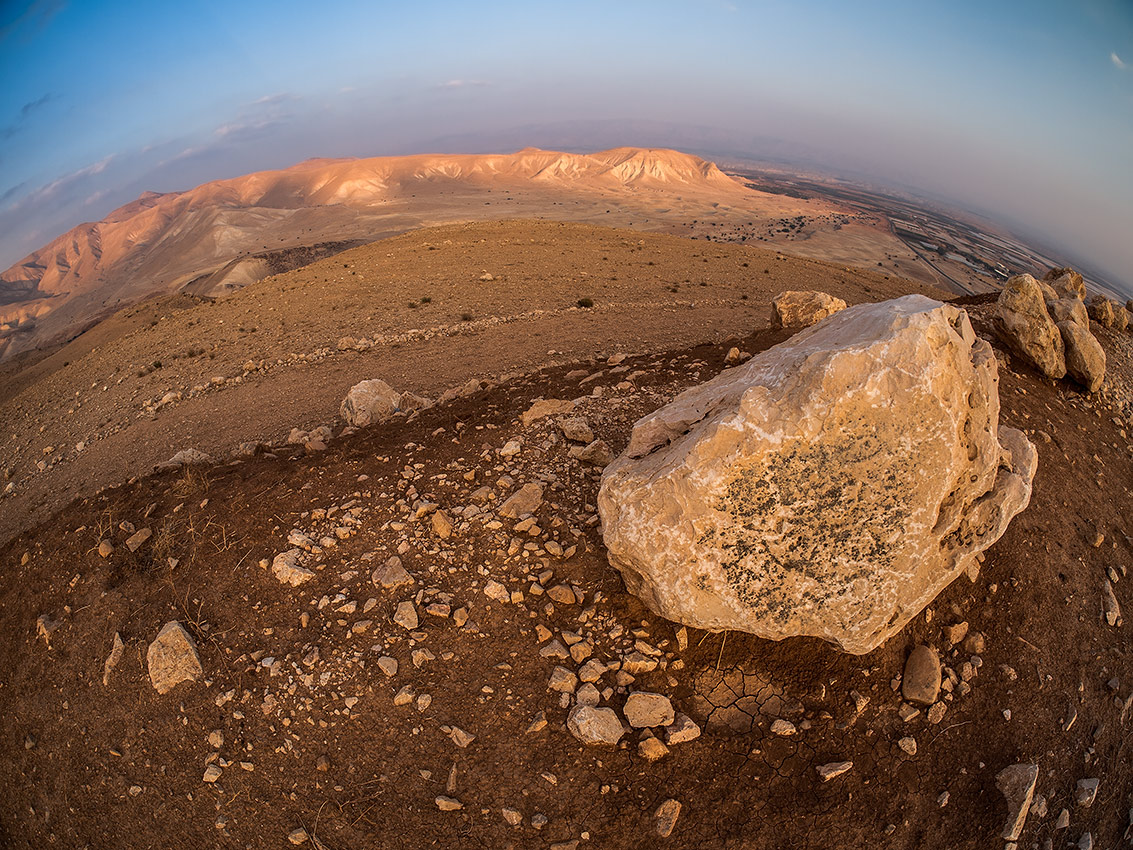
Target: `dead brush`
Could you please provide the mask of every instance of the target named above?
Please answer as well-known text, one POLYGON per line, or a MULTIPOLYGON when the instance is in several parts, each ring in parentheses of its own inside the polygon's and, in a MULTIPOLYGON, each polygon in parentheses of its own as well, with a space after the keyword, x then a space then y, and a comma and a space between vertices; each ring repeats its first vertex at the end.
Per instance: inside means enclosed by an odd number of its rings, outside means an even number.
POLYGON ((89 527, 89 531, 92 536, 94 541, 92 547, 88 550, 88 554, 98 550, 99 545, 103 540, 112 538, 114 530, 116 527, 112 508, 106 508, 99 515, 96 521, 89 527))
POLYGON ((165 519, 157 530, 153 537, 150 549, 154 567, 159 569, 164 566, 170 566, 179 548, 180 539, 182 532, 181 524, 176 517, 170 516, 165 519))
POLYGON ((183 467, 181 475, 175 480, 172 486, 173 493, 180 498, 185 498, 206 493, 209 485, 208 479, 205 473, 192 465, 187 465, 183 467))

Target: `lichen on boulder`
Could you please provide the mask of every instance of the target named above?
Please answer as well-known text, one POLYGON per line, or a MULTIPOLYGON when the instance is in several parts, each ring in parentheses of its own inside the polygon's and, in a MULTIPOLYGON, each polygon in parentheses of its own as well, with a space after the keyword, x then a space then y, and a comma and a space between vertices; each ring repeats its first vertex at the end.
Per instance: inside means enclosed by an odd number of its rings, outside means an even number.
POLYGON ((610 562, 621 571, 628 588, 657 613, 675 621, 710 630, 737 629, 772 639, 811 634, 853 653, 867 653, 898 631, 1002 534, 1011 518, 1028 505, 1037 456, 1034 448, 1018 430, 998 427, 997 365, 990 344, 976 337, 965 312, 918 295, 850 308, 690 390, 635 425, 627 450, 605 470, 598 499, 610 562))

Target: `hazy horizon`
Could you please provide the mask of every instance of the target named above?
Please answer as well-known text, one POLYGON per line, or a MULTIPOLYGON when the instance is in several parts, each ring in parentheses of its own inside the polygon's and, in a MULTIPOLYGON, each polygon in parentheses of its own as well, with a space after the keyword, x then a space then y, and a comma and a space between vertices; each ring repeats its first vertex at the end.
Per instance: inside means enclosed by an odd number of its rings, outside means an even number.
POLYGON ((2 269, 79 223, 98 219, 145 191, 166 192, 317 157, 515 150, 526 145, 575 149, 623 145, 667 146, 698 153, 732 150, 736 156, 784 161, 918 190, 987 216, 1085 262, 1127 289, 1133 289, 1133 253, 1127 235, 1133 212, 1133 6, 1116 0, 1094 0, 1071 7, 1050 1, 990 9, 965 1, 918 17, 909 3, 875 2, 866 5, 694 2, 545 5, 495 4, 488 10, 443 2, 417 4, 411 10, 350 3, 326 4, 316 17, 298 4, 201 4, 175 10, 37 0, 6 6, 0 18, 0 247, 2 269))

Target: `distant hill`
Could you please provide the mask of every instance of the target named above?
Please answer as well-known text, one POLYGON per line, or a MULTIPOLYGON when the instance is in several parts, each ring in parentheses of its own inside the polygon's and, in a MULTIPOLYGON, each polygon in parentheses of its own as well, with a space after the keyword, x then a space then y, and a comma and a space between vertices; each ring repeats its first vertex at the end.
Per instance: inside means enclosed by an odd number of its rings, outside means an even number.
POLYGON ((245 262, 235 276, 224 271, 234 262, 266 250, 311 245, 325 241, 367 241, 425 224, 449 220, 499 217, 507 211, 478 198, 521 191, 531 200, 544 199, 548 205, 565 194, 592 198, 663 195, 672 204, 674 194, 734 201, 759 196, 698 157, 671 150, 623 147, 586 155, 527 148, 508 155, 422 155, 360 159, 312 159, 289 168, 207 183, 182 193, 146 193, 97 222, 79 225, 0 274, 0 356, 7 357, 72 335, 96 319, 149 295, 174 291, 205 276, 214 276, 218 286, 248 283, 249 271, 269 266, 245 262))

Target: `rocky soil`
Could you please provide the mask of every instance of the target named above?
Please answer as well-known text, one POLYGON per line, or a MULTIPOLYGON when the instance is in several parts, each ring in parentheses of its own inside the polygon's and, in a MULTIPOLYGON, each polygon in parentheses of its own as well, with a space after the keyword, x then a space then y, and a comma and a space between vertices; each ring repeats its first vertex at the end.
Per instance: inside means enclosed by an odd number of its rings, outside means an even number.
POLYGON ((1130 338, 1098 331, 1109 357, 1111 390, 1093 398, 1017 365, 1001 371, 1003 421, 1031 435, 1041 453, 1032 504, 990 551, 974 581, 961 577, 902 633, 865 657, 850 656, 815 640, 766 641, 742 634, 701 632, 656 618, 631 597, 606 561, 595 506, 600 467, 577 457, 587 435, 620 452, 636 419, 724 368, 729 347, 757 353, 791 332, 765 330, 717 344, 630 357, 584 358, 476 389, 436 407, 339 437, 336 423, 325 451, 277 442, 268 452, 232 462, 166 471, 70 505, 48 522, 18 535, 2 552, 0 738, 8 779, 0 793, 2 838, 11 846, 170 847, 650 847, 743 848, 860 846, 976 848, 996 844, 1010 813, 996 778, 1010 764, 1039 765, 1018 846, 1124 846, 1132 789, 1133 662, 1125 620, 1103 614, 1105 588, 1129 611, 1131 423, 1117 396, 1133 384, 1130 338), (193 640, 182 681, 160 695, 150 680, 149 646, 172 620, 193 640))

